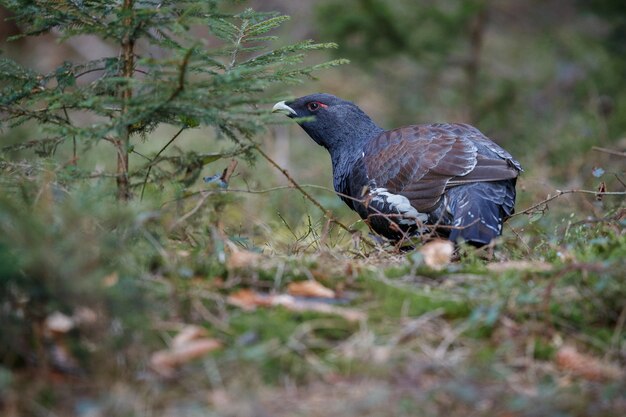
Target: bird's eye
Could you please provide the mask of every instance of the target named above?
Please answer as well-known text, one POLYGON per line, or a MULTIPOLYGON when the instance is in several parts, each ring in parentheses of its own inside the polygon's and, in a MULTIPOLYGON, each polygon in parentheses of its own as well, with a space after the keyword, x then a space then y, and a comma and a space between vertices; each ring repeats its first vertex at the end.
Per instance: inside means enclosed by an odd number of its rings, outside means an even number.
POLYGON ((309 102, 307 106, 310 111, 315 111, 319 109, 320 105, 320 103, 316 102, 309 102))

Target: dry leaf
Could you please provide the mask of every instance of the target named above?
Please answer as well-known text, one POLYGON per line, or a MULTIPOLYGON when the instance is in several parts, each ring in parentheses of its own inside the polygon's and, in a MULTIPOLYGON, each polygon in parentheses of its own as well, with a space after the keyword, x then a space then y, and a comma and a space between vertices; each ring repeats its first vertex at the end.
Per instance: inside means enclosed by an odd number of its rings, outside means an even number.
POLYGON ((336 296, 334 291, 322 285, 316 281, 310 280, 305 281, 293 282, 288 284, 287 290, 290 295, 304 297, 334 298, 336 296))
POLYGON ((194 339, 198 339, 207 335, 206 329, 199 326, 193 325, 187 325, 173 338, 172 342, 172 346, 175 348, 184 346, 194 339))
POLYGON ((338 315, 349 321, 359 321, 367 318, 364 312, 348 308, 340 307, 319 301, 315 301, 299 300, 290 295, 284 294, 283 295, 272 296, 272 305, 279 305, 291 311, 295 311, 300 312, 305 311, 309 311, 328 314, 338 315))
POLYGON ((119 276, 117 272, 112 272, 112 273, 108 275, 103 278, 103 282, 104 286, 108 288, 113 286, 116 285, 119 280, 119 276))
POLYGON ((227 269, 232 270, 251 268, 252 267, 257 266, 261 258, 260 254, 242 249, 236 246, 234 243, 227 241, 226 243, 230 251, 230 254, 228 258, 226 263, 227 269))
POLYGON ((150 362, 153 369, 158 373, 164 376, 172 376, 176 367, 201 357, 221 347, 221 343, 217 339, 204 338, 190 341, 183 346, 173 348, 169 350, 162 350, 154 353, 151 358, 150 362))
POLYGON ((558 367, 563 370, 571 372, 574 375, 592 381, 598 381, 610 379, 617 379, 622 376, 622 372, 619 367, 611 366, 602 362, 598 359, 588 355, 578 352, 574 347, 568 346, 563 346, 556 354, 555 360, 558 367))
POLYGON ((540 261, 528 261, 521 260, 517 261, 510 261, 491 263, 487 265, 487 269, 493 272, 504 272, 510 270, 524 270, 541 272, 548 271, 552 269, 552 267, 549 263, 540 261))
POLYGON ((454 244, 447 240, 438 239, 428 242, 422 246, 419 250, 423 257, 426 265, 433 269, 440 270, 451 262, 451 260, 454 250, 454 244))
POLYGON ((70 317, 58 311, 51 314, 45 319, 44 326, 46 331, 59 334, 60 333, 66 333, 72 329, 75 325, 74 320, 70 317))
POLYGON ((77 308, 74 313, 72 317, 74 321, 77 325, 90 325, 95 323, 98 318, 98 314, 93 310, 87 307, 82 306, 77 308))
POLYGON ((227 302, 232 305, 236 306, 245 310, 253 310, 259 306, 267 306, 271 305, 271 301, 270 296, 261 294, 250 289, 241 289, 227 297, 227 302))
POLYGON ((250 289, 241 289, 230 295, 227 299, 228 303, 246 310, 253 310, 258 307, 281 306, 289 310, 298 312, 307 311, 338 315, 349 321, 357 321, 367 318, 363 312, 357 310, 335 306, 322 301, 317 301, 298 299, 289 294, 267 295, 259 293, 250 289))
POLYGON ((161 375, 169 377, 173 375, 176 367, 186 363, 194 359, 199 358, 221 347, 221 343, 218 340, 206 337, 206 330, 198 326, 190 325, 185 327, 172 339, 172 346, 168 349, 155 352, 151 357, 150 362, 152 368, 161 375))

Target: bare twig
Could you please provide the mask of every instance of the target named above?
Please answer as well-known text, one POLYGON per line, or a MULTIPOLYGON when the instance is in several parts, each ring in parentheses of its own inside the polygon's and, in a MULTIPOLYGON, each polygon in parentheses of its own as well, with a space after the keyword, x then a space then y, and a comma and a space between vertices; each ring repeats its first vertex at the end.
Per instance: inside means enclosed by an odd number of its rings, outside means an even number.
POLYGON ((33 140, 12 145, 4 146, 0 150, 4 152, 15 151, 26 149, 38 146, 43 146, 50 145, 55 146, 64 141, 64 138, 57 136, 55 137, 33 140))
POLYGON ((595 146, 593 146, 592 149, 596 151, 605 153, 618 156, 625 157, 626 157, 626 152, 618 151, 601 147, 595 146))
MULTIPOLYGON (((72 160, 74 161, 73 165, 76 166, 77 156, 77 147, 76 136, 72 134, 72 142, 73 146, 72 148, 73 152, 72 153, 73 157, 72 160)), ((71 125, 71 121, 69 117, 69 114, 66 107, 64 105, 63 107, 63 111, 68 125, 71 125)))
POLYGON ((144 179, 140 196, 140 200, 143 200, 144 193, 147 182, 153 166, 153 162, 159 158, 159 157, 174 141, 187 127, 182 127, 166 144, 166 145, 161 148, 148 164, 148 168, 144 179))
POLYGON ((511 217, 517 216, 523 214, 528 214, 532 213, 540 207, 545 205, 547 207, 547 203, 560 197, 567 194, 591 194, 596 196, 613 195, 626 195, 626 191, 622 192, 609 192, 605 191, 597 192, 599 191, 589 190, 574 189, 572 190, 556 190, 556 195, 549 196, 545 199, 529 207, 510 216, 511 217))
POLYGON ((521 242, 525 249, 527 254, 530 255, 532 252, 532 250, 528 244, 524 241, 522 237, 516 229, 506 222, 505 224, 512 232, 520 242, 521 242))
POLYGON ((207 192, 202 195, 202 197, 198 201, 194 208, 192 209, 180 218, 171 226, 170 230, 172 230, 176 228, 179 224, 181 224, 198 211, 202 206, 206 200, 212 193, 211 192, 207 192))
POLYGON ((176 88, 172 93, 166 102, 161 105, 169 102, 173 100, 184 90, 184 86, 187 68, 192 54, 195 47, 190 47, 187 51, 180 66, 179 71, 178 84, 176 88))
MULTIPOLYGON (((282 173, 293 186, 295 188, 307 199, 322 211, 328 219, 349 233, 354 232, 341 222, 335 218, 329 210, 327 210, 298 183, 291 176, 286 169, 283 168, 268 155, 257 145, 253 146, 261 156, 282 173)), ((362 240, 369 245, 373 246, 375 245, 367 240, 362 240)))
POLYGON ((626 208, 622 208, 614 214, 612 215, 601 218, 590 218, 578 221, 571 224, 571 227, 573 227, 585 224, 608 223, 618 222, 623 219, 626 215, 626 208))

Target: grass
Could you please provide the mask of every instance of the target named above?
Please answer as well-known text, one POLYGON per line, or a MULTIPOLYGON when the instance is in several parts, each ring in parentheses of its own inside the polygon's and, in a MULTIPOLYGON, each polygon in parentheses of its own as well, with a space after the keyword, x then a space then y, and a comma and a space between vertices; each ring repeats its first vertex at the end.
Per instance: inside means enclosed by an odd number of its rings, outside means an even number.
POLYGON ((603 368, 623 369, 626 286, 623 281, 626 247, 623 220, 566 225, 559 240, 544 240, 521 256, 517 240, 508 238, 496 250, 497 261, 487 261, 466 249, 462 257, 439 272, 424 266, 418 252, 398 253, 387 247, 354 251, 351 240, 332 228, 325 239, 324 222, 311 221, 306 227, 286 232, 301 241, 299 246, 282 245, 279 236, 272 246, 256 246, 255 240, 228 238, 230 226, 219 217, 240 200, 223 200, 217 210, 207 204, 182 224, 176 223, 196 202, 156 211, 145 205, 118 206, 102 189, 68 188, 45 177, 23 179, 22 191, 2 200, 0 256, 3 274, 1 400, 4 415, 204 415, 227 416, 277 415, 294 416, 356 415, 547 416, 624 415, 624 374, 603 368), (228 296, 245 287, 267 294, 285 293, 289 282, 313 279, 338 292, 337 307, 358 309, 367 317, 353 322, 340 315, 261 306, 250 312, 229 304, 228 296), (167 348, 181 328, 196 324, 223 345, 220 350, 180 364, 169 378, 154 372, 149 361, 154 352, 167 348), (68 332, 51 332, 47 320, 57 311, 72 318, 74 327, 68 332), (558 362, 565 346, 575 346, 583 365, 558 362), (597 379, 584 370, 596 367, 597 379))

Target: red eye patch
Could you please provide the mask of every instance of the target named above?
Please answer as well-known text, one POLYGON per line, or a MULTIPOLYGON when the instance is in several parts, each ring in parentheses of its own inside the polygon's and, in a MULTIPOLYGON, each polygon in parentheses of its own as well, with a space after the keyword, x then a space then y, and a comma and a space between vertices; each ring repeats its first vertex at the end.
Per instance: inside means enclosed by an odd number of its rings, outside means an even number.
POLYGON ((308 110, 313 111, 315 111, 319 109, 320 108, 325 108, 329 107, 327 105, 317 101, 313 102, 311 102, 307 104, 307 106, 308 110))

